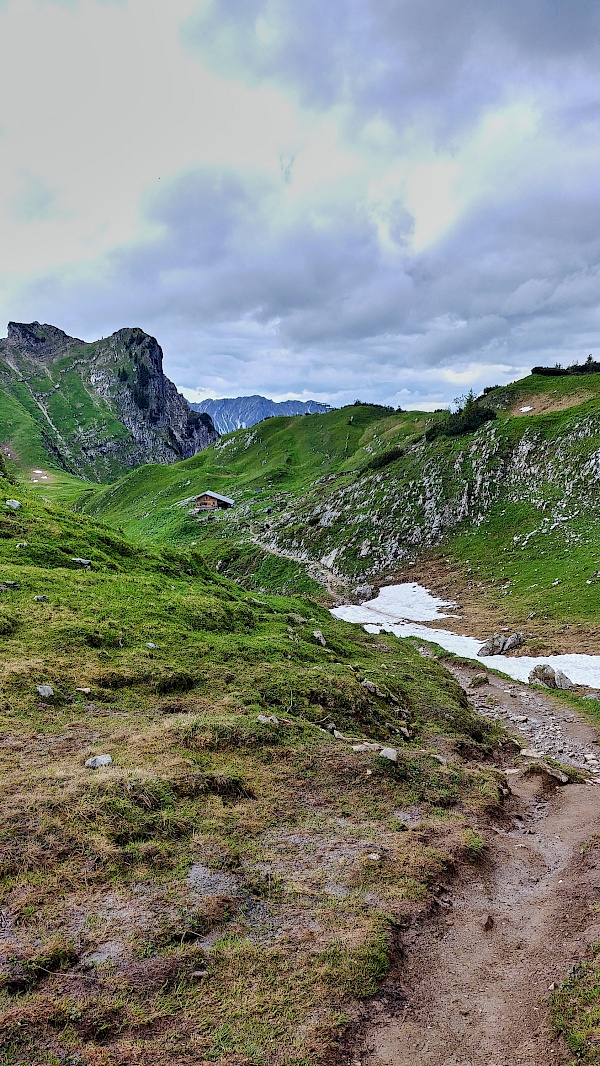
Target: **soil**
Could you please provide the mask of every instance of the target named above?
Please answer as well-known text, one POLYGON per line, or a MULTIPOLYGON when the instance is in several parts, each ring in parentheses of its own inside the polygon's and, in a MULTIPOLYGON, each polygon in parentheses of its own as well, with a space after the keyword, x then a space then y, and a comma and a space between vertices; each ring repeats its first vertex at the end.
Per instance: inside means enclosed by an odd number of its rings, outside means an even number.
POLYGON ((522 620, 515 616, 511 620, 509 605, 491 603, 485 583, 467 580, 464 574, 459 572, 454 564, 433 558, 404 568, 399 574, 389 575, 375 583, 377 587, 404 582, 415 582, 425 587, 438 596, 459 605, 455 613, 461 617, 448 617, 431 623, 432 628, 443 628, 458 634, 479 637, 482 641, 495 632, 501 631, 512 632, 519 630, 525 632, 526 642, 515 654, 600 654, 600 626, 553 622, 543 618, 522 620))
POLYGON ((513 417, 524 417, 564 410, 582 403, 597 396, 594 391, 583 388, 566 396, 558 397, 550 393, 535 394, 528 397, 521 397, 509 410, 509 414, 513 417), (526 405, 530 408, 527 412, 520 410, 526 405))
MULTIPOLYGON (((388 981, 369 1009, 345 1062, 350 1066, 546 1066, 572 1059, 562 1039, 551 1032, 548 1004, 553 986, 560 984, 600 935, 600 914, 595 912, 600 890, 600 846, 593 836, 600 832, 600 780, 560 786, 530 758, 517 757, 506 773, 510 789, 505 822, 485 829, 485 858, 461 882, 439 890, 438 905, 424 926, 420 924, 406 934, 388 981)), ((510 731, 528 748, 542 727, 565 752, 564 763, 585 765, 585 755, 600 758, 597 730, 554 698, 536 692, 534 712, 510 731)), ((479 711, 514 725, 516 717, 524 718, 523 700, 531 712, 529 687, 487 674, 487 683, 475 690, 470 686, 474 675, 486 671, 461 665, 450 667, 479 711)))

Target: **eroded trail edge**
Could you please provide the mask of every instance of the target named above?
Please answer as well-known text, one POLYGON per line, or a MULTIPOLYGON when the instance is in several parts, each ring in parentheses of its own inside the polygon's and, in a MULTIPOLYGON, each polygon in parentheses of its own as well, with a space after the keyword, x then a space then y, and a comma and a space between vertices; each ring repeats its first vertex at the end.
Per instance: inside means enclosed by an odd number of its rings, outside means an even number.
MULTIPOLYGON (((511 790, 505 823, 485 830, 485 857, 462 882, 440 893, 433 917, 407 934, 387 983, 368 1015, 361 1039, 346 1061, 354 1066, 538 1066, 569 1061, 570 1056, 562 1039, 551 1032, 548 1003, 553 989, 600 936, 600 918, 594 907, 600 899, 600 857, 593 838, 600 830, 600 787, 594 782, 559 787, 547 775, 530 772, 527 759, 521 759, 508 775, 511 790)), ((511 732, 521 734, 524 747, 539 730, 573 762, 583 762, 583 754, 600 757, 597 730, 551 698, 536 692, 533 716, 521 708, 532 699, 531 689, 488 674, 488 681, 473 699, 479 711, 518 724, 511 732)), ((451 665, 452 672, 468 690, 476 668, 451 665)))

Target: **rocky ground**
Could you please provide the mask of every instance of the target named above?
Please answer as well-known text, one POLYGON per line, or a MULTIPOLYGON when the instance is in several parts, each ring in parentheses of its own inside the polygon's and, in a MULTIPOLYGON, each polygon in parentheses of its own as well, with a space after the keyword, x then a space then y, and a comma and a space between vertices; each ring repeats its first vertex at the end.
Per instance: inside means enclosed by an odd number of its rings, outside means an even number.
MULTIPOLYGON (((467 877, 439 892, 439 901, 428 923, 406 935, 387 985, 363 1020, 362 1036, 346 1061, 351 1066, 544 1066, 572 1060, 562 1039, 553 1033, 548 1016, 551 993, 600 936, 600 919, 596 910, 600 891, 600 793, 594 777, 564 787, 540 770, 538 758, 521 755, 505 768, 511 793, 504 822, 487 829, 484 862, 467 877)), ((600 767, 600 750, 597 730, 553 697, 486 673, 486 683, 473 689, 472 680, 483 671, 462 665, 450 667, 481 713, 503 721, 525 750, 537 750, 576 766, 600 767)))

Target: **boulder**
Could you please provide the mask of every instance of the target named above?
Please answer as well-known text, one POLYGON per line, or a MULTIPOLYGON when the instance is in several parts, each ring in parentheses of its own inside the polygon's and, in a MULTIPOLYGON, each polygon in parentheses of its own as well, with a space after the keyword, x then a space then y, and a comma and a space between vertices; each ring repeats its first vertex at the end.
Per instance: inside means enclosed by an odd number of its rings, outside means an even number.
POLYGON ((71 562, 72 562, 85 568, 91 568, 92 564, 91 560, 80 557, 71 557, 71 562))
POLYGON ((523 645, 525 641, 524 633, 520 632, 515 632, 506 639, 504 644, 503 653, 506 653, 523 645))
POLYGON ((549 664, 538 664, 530 673, 528 679, 529 683, 536 683, 541 684, 549 688, 566 690, 573 686, 573 682, 560 670, 556 670, 549 664))
POLYGON ((573 686, 573 682, 560 670, 555 670, 555 688, 565 690, 570 688, 573 686))
POLYGON ((317 643, 324 647, 326 646, 326 641, 322 632, 318 629, 313 630, 313 636, 317 643))
POLYGON ((555 670, 548 664, 537 664, 528 676, 529 683, 538 683, 551 688, 555 688, 555 670))
POLYGON ((13 499, 7 499, 5 502, 6 508, 13 510, 17 510, 21 508, 21 502, 17 500, 13 499))
POLYGON ((481 657, 498 655, 502 653, 504 649, 506 638, 501 634, 495 634, 486 641, 478 651, 477 655, 481 657))
POLYGON ((95 770, 112 765, 112 759, 110 755, 106 754, 102 754, 89 758, 85 763, 85 767, 90 769, 95 770))
POLYGON ((502 634, 496 633, 485 642, 478 652, 478 656, 491 656, 503 654, 520 646, 526 641, 523 632, 516 632, 506 637, 502 634))

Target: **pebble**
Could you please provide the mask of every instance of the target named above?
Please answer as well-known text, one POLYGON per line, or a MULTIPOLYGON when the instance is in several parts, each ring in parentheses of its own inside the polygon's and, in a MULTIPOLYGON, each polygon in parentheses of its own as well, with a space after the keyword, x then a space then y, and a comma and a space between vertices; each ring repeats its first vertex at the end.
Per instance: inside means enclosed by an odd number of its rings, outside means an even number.
POLYGON ((93 770, 112 765, 112 757, 106 753, 89 758, 85 763, 85 767, 93 770))

